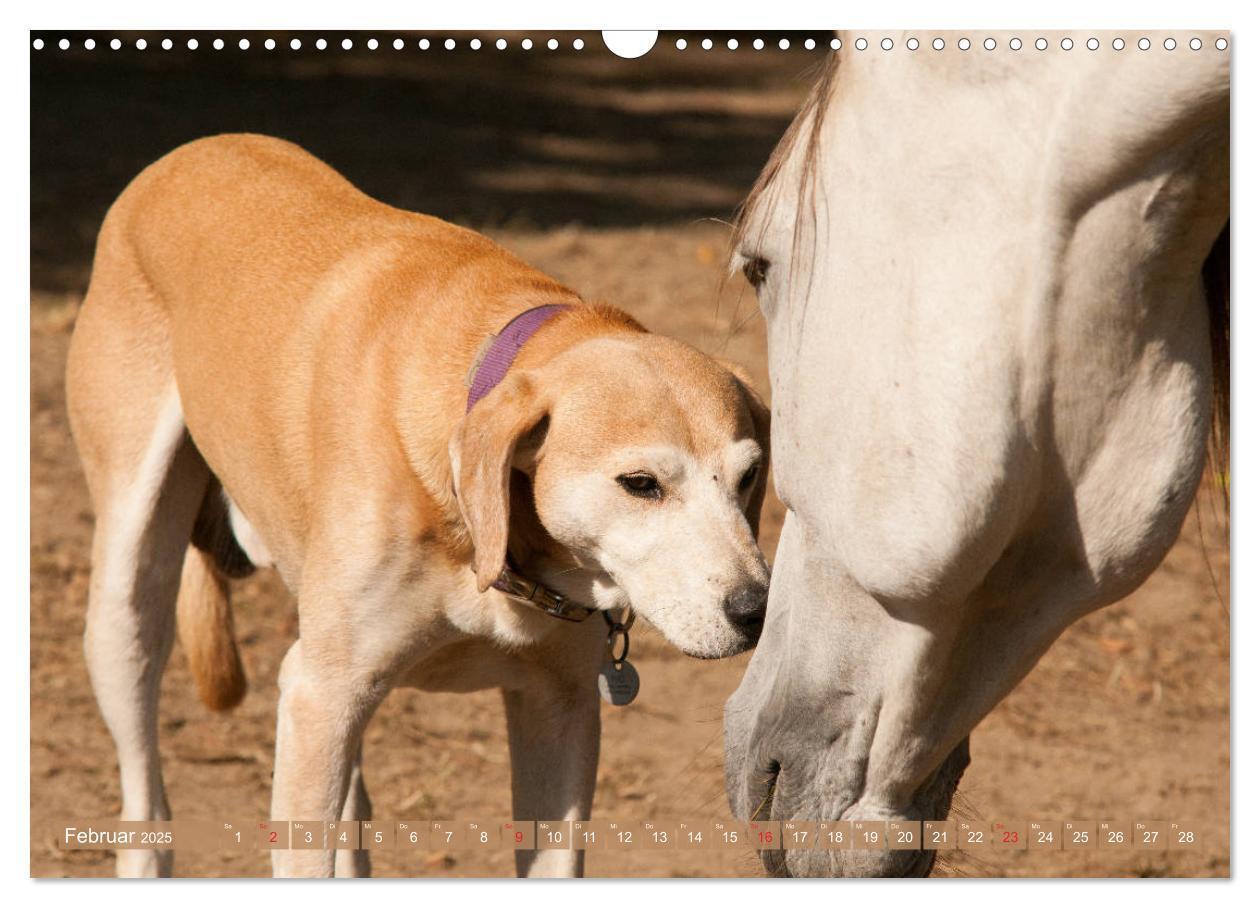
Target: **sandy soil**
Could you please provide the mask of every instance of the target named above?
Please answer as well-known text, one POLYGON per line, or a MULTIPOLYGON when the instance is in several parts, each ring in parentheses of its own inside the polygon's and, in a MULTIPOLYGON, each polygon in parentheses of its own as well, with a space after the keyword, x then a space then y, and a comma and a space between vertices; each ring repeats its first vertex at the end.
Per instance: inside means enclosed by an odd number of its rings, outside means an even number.
MULTIPOLYGON (((220 64, 181 68, 130 58, 105 68, 81 59, 35 65, 33 97, 31 405, 31 872, 39 876, 99 876, 113 872, 109 853, 57 851, 54 827, 65 820, 109 817, 120 808, 116 761, 89 687, 81 647, 93 515, 66 427, 62 378, 66 350, 103 206, 144 163, 186 138, 227 128, 263 129, 303 140, 380 197, 480 226, 520 255, 585 294, 623 306, 654 328, 746 365, 765 390, 764 333, 750 292, 723 274, 727 229, 702 217, 728 217, 802 93, 806 56, 662 59, 656 51, 634 76, 602 56, 528 64, 526 81, 504 64, 457 71, 422 60, 386 67, 368 56, 232 69, 220 64), (136 118, 128 130, 109 128, 123 108, 136 118)), ((1218 506, 1205 489, 1178 542, 1156 574, 1135 595, 1073 626, 1018 688, 976 731, 956 813, 976 819, 1173 819, 1212 830, 1201 850, 1176 854, 955 853, 937 866, 940 875, 1228 875, 1229 689, 1228 544, 1218 506)), ((721 766, 721 708, 747 661, 696 662, 677 654, 649 629, 637 629, 634 644, 644 691, 631 709, 606 708, 596 815, 603 818, 726 819, 721 766)), ((169 793, 176 816, 261 819, 269 800, 277 667, 296 627, 294 603, 274 576, 256 576, 238 586, 234 605, 252 692, 234 713, 213 716, 199 705, 178 646, 164 681, 162 731, 169 793)), ((387 701, 366 736, 365 773, 380 818, 504 817, 510 800, 502 709, 497 694, 438 695, 398 692, 387 701)), ((590 876, 757 875, 761 867, 750 853, 720 858, 598 853, 587 858, 590 876)), ((377 875, 509 875, 510 854, 395 852, 377 858, 377 875)), ((180 854, 179 875, 252 876, 270 872, 264 852, 180 854)), ((773 553, 783 506, 767 502, 763 540, 773 553)))

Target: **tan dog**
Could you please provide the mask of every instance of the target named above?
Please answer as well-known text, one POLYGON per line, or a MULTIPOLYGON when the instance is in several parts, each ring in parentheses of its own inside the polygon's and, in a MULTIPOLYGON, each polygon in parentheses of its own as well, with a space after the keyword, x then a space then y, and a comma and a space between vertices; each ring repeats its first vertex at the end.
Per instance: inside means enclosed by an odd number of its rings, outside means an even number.
MULTIPOLYGON (((146 169, 113 205, 100 232, 91 282, 70 349, 67 388, 72 427, 97 513, 85 649, 93 687, 119 752, 125 820, 169 819, 157 741, 157 691, 177 623, 204 701, 213 708, 230 708, 245 694, 228 603, 228 578, 273 563, 299 601, 300 635, 281 666, 273 819, 368 819, 370 808, 358 764, 362 731, 377 705, 395 685, 450 691, 503 688, 509 729, 514 815, 520 819, 588 817, 598 760, 599 712, 596 678, 607 657, 605 621, 565 621, 494 587, 507 563, 518 569, 515 583, 539 582, 539 603, 561 603, 569 618, 632 606, 690 655, 718 658, 750 647, 760 630, 769 573, 754 541, 769 455, 767 411, 740 379, 690 346, 652 335, 618 310, 589 304, 476 233, 376 202, 294 145, 259 136, 223 136, 187 144, 146 169), (489 338, 523 312, 563 305, 524 340, 505 376, 471 407, 466 382, 489 338)), ((278 876, 366 872, 366 852, 273 851, 278 876)), ((532 874, 579 874, 582 851, 518 853, 518 870, 532 874)), ((119 851, 120 875, 169 873, 171 853, 119 851)))

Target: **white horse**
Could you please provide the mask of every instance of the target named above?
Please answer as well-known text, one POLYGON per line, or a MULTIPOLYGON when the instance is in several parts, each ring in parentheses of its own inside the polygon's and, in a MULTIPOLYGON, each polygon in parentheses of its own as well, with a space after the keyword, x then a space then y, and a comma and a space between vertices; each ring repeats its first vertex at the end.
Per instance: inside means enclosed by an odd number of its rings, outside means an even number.
MULTIPOLYGON (((775 562, 766 627, 745 678, 726 706, 727 789, 738 817, 825 819, 942 819, 968 760, 967 735, 1074 620, 1135 590, 1172 546, 1202 477, 1215 402, 1225 408, 1217 437, 1227 457, 1228 370, 1229 62, 1212 35, 1175 35, 1176 51, 1138 48, 1135 34, 1116 52, 1109 34, 1091 52, 1087 34, 1073 34, 1071 49, 1022 35, 1023 50, 985 50, 975 34, 968 49, 907 48, 903 34, 884 52, 876 35, 860 53, 849 35, 775 153, 737 225, 737 263, 753 283, 768 327, 776 487, 788 510, 775 562)), ((934 851, 763 851, 769 871, 797 875, 907 875, 928 873, 934 851)))

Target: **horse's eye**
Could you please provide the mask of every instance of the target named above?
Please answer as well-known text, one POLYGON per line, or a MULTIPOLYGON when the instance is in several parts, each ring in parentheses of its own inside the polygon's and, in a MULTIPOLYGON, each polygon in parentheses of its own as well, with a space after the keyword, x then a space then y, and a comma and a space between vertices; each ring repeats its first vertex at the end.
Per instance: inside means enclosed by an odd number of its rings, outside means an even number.
POLYGON ((765 258, 758 256, 747 258, 742 269, 744 275, 750 284, 757 290, 765 281, 770 264, 765 258))
POLYGON ((662 498, 663 491, 655 477, 648 473, 639 472, 617 476, 617 482, 630 494, 640 498, 658 499, 662 498))
POLYGON ((738 488, 741 493, 746 492, 753 484, 759 471, 759 464, 754 464, 745 471, 738 484, 738 488))

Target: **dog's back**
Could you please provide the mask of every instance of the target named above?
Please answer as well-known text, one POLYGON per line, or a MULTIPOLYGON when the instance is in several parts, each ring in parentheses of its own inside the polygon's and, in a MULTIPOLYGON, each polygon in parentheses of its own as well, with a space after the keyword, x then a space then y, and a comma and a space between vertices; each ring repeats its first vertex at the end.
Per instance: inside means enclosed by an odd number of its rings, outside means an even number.
POLYGON ((319 285, 341 262, 370 253, 384 258, 419 258, 431 268, 455 269, 472 258, 490 257, 506 264, 512 257, 486 238, 437 219, 392 208, 361 193, 336 171, 295 145, 273 138, 251 135, 226 135, 190 142, 153 163, 130 184, 112 208, 101 234, 104 241, 114 232, 129 245, 156 294, 175 310, 217 309, 226 299, 252 298, 271 303, 267 310, 250 315, 286 321, 315 295, 319 285))
POLYGON ((137 395, 115 348, 125 347, 158 386, 177 383, 180 411, 199 451, 220 478, 233 477, 239 504, 252 497, 249 477, 266 476, 273 499, 277 480, 288 486, 282 497, 295 512, 283 516, 289 525, 301 524, 316 455, 327 446, 311 429, 337 437, 354 437, 358 428, 305 418, 315 399, 321 411, 355 421, 364 407, 380 403, 363 391, 399 382, 399 376, 379 374, 399 361, 404 346, 407 360, 426 364, 434 383, 417 405, 444 412, 459 406, 462 376, 484 334, 502 321, 495 311, 527 292, 544 301, 571 301, 573 294, 478 234, 423 215, 401 211, 367 197, 325 164, 291 143, 259 136, 231 135, 195 141, 166 155, 136 178, 113 206, 101 231, 90 289, 72 349, 68 391, 75 434, 81 446, 93 447, 91 421, 137 395))

